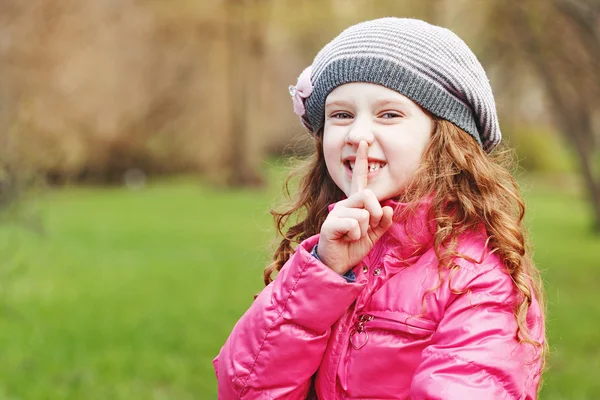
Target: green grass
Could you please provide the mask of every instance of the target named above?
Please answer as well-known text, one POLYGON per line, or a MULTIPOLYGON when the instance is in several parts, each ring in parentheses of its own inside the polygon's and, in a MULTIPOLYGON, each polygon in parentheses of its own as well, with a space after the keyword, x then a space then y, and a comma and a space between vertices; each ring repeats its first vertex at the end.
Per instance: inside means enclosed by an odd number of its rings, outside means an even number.
MULTIPOLYGON (((143 190, 74 188, 50 192, 36 202, 44 233, 39 234, 6 221, 0 232, 0 247, 6 261, 0 268, 0 399, 216 399, 216 383, 211 362, 237 319, 251 303, 253 295, 262 288, 262 270, 268 258, 267 252, 272 236, 269 208, 275 199, 279 183, 264 190, 218 190, 188 179, 153 184, 143 190)), ((589 211, 576 195, 534 185, 527 195, 537 262, 544 272, 549 305, 548 326, 552 353, 541 399, 593 399, 600 391, 600 349, 599 340, 600 302, 600 240, 589 235, 589 211)), ((269 169, 271 182, 280 179, 280 169, 269 169)))

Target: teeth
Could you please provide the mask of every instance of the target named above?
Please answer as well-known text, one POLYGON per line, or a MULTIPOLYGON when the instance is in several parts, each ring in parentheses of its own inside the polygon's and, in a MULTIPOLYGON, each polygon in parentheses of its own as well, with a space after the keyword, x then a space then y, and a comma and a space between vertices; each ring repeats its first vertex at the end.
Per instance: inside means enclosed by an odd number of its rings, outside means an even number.
MULTIPOLYGON (((385 166, 386 165, 385 163, 377 162, 371 162, 370 164, 369 162, 368 168, 370 172, 373 172, 385 166)), ((350 161, 349 164, 350 169, 353 170, 355 165, 355 163, 354 161, 350 161)))

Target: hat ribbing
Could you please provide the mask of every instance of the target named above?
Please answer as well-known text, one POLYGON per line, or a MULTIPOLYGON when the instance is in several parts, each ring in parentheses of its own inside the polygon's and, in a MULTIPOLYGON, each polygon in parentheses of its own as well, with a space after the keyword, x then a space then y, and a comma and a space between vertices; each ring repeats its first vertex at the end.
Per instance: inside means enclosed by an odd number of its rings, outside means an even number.
POLYGON ((378 84, 403 94, 436 116, 450 121, 474 137, 486 152, 490 152, 500 141, 501 137, 493 94, 486 73, 476 57, 463 40, 449 30, 416 19, 383 18, 357 24, 348 28, 324 47, 314 59, 310 80, 313 86, 312 92, 305 100, 306 114, 311 130, 316 132, 323 127, 326 96, 337 87, 346 83, 363 82, 378 84))

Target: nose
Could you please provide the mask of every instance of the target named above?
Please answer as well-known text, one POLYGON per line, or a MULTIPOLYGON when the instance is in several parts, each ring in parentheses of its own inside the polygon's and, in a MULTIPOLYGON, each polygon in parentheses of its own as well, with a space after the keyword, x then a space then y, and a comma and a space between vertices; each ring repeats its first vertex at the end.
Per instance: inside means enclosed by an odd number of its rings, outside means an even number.
POLYGON ((368 118, 357 117, 349 128, 345 141, 349 145, 358 147, 360 141, 366 141, 369 146, 373 143, 375 139, 373 132, 373 128, 368 118))

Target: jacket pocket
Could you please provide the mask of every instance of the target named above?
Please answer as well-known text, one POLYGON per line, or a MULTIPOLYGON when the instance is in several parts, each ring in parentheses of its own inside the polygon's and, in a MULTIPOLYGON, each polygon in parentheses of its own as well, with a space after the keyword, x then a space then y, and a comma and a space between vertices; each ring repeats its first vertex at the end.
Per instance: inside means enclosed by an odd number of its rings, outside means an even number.
POLYGON ((364 329, 380 329, 399 332, 404 332, 414 336, 428 336, 435 332, 437 328, 437 323, 433 321, 429 320, 403 312, 395 311, 369 311, 362 315, 366 315, 370 316, 361 318, 369 320, 363 324, 364 329))
POLYGON ((354 349, 359 350, 367 344, 370 334, 379 331, 384 331, 412 338, 414 340, 422 340, 433 334, 437 327, 437 323, 403 312, 379 311, 368 311, 370 312, 360 314, 355 325, 350 334, 350 342, 354 349))
POLYGON ((419 364, 422 351, 431 342, 431 337, 438 327, 436 322, 403 312, 371 310, 367 309, 360 313, 350 334, 350 344, 348 352, 344 358, 345 365, 340 368, 339 376, 341 385, 347 394, 347 399, 379 399, 408 398, 412 377, 419 364))

